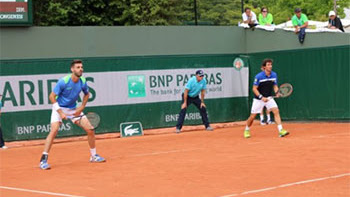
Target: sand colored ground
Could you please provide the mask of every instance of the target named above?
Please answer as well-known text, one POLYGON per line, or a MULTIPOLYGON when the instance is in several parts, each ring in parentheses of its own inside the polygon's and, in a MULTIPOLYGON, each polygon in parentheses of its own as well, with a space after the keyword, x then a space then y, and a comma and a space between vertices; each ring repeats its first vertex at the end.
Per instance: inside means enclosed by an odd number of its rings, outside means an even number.
POLYGON ((320 197, 350 197, 350 123, 285 123, 284 127, 292 134, 284 138, 279 138, 276 125, 259 126, 256 122, 252 128, 252 139, 243 139, 244 123, 230 123, 213 125, 216 131, 211 132, 205 131, 202 126, 188 127, 180 134, 173 133, 174 128, 151 130, 146 131, 143 137, 119 138, 117 134, 98 135, 97 146, 98 153, 106 158, 108 162, 96 164, 88 162, 89 156, 89 150, 85 137, 58 139, 51 150, 49 159, 52 169, 47 171, 40 170, 38 166, 43 146, 43 140, 24 142, 18 142, 6 143, 10 148, 6 150, 0 150, 0 196, 9 197, 75 196, 94 197, 192 197, 229 197, 233 196, 264 197, 272 196, 277 197, 315 196, 320 197))

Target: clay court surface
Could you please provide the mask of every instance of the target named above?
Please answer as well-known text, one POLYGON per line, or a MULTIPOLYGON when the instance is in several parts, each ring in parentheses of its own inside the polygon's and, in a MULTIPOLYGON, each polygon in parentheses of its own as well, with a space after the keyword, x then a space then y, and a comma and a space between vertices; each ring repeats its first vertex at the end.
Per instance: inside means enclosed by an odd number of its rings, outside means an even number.
POLYGON ((145 137, 120 138, 109 134, 109 138, 98 135, 97 146, 98 153, 107 159, 106 163, 89 163, 89 151, 86 139, 59 141, 53 145, 49 158, 52 169, 47 171, 40 170, 38 166, 43 147, 43 141, 21 142, 7 143, 11 147, 6 150, 0 150, 1 161, 0 182, 0 196, 5 197, 79 196, 90 197, 225 197, 237 196, 258 197, 311 197, 350 197, 350 123, 285 123, 284 126, 291 134, 283 139, 278 137, 276 125, 259 126, 256 122, 252 128, 252 139, 243 139, 244 124, 220 125, 213 125, 216 129, 212 132, 204 131, 202 127, 187 127, 185 132, 179 134, 171 133, 168 129, 145 132, 145 137))

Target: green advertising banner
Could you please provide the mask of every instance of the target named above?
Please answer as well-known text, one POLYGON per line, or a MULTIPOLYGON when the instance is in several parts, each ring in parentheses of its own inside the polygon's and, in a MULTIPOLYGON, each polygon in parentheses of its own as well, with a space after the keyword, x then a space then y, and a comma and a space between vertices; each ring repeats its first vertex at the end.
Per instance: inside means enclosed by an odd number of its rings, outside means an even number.
MULTIPOLYGON (((201 57, 162 57, 144 58, 132 57, 127 60, 93 59, 84 60, 84 74, 90 89, 90 97, 85 112, 97 112, 101 118, 101 123, 96 133, 116 132, 120 130, 119 123, 138 121, 146 128, 172 127, 176 125, 181 103, 181 95, 185 85, 198 69, 204 70, 207 83, 207 93, 205 99, 208 109, 209 121, 214 122, 225 122, 245 119, 248 115, 247 99, 248 95, 248 67, 243 67, 238 70, 232 66, 235 56, 232 55, 201 57), (145 65, 143 70, 139 68, 139 64, 145 65), (114 65, 121 63, 121 67, 114 65)), ((52 106, 49 101, 48 96, 59 79, 70 73, 59 73, 63 70, 69 70, 69 64, 66 60, 50 61, 25 60, 25 61, 1 61, 0 92, 4 106, 2 110, 3 114, 1 119, 6 141, 45 138, 50 129, 50 118, 52 106)), ((60 128, 59 137, 81 135, 85 133, 70 122, 64 122, 60 128)), ((194 106, 190 106, 185 119, 185 125, 201 124, 201 118, 199 112, 194 106)))

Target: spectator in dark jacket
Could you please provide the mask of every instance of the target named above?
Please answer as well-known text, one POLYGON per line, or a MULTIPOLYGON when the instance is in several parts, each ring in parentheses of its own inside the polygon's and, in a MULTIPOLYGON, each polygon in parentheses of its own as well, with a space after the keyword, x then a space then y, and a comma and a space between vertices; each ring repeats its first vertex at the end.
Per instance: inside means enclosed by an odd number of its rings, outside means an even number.
POLYGON ((340 18, 337 17, 335 12, 334 11, 330 11, 329 14, 329 21, 328 28, 333 29, 338 29, 342 31, 343 33, 344 31, 343 26, 341 22, 340 18))

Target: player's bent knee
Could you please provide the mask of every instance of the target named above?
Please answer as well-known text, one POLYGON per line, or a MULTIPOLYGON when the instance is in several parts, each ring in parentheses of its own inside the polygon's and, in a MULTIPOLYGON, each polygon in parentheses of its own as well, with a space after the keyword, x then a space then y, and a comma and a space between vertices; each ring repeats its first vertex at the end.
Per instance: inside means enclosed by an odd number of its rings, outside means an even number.
POLYGON ((51 123, 51 128, 50 132, 56 132, 57 133, 62 123, 63 122, 55 122, 51 123))
POLYGON ((250 116, 250 118, 255 118, 257 115, 257 113, 252 113, 250 116))
POLYGON ((88 135, 91 135, 95 134, 95 131, 90 129, 84 129, 88 135))
POLYGON ((279 113, 279 109, 277 108, 272 108, 270 109, 274 114, 279 113))

